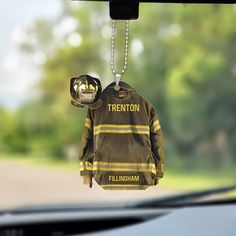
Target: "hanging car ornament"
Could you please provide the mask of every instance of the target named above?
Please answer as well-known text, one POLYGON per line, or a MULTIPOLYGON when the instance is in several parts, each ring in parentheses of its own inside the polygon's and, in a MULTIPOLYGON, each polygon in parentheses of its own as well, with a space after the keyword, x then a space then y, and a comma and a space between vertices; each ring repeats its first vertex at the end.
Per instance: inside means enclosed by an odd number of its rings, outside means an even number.
POLYGON ((101 106, 102 105, 102 101, 100 99, 102 88, 100 80, 91 76, 87 75, 80 75, 82 76, 72 78, 70 82, 70 89, 71 99, 72 97, 71 103, 72 105, 77 107, 82 108, 86 105, 88 105, 91 109, 95 109, 101 106))

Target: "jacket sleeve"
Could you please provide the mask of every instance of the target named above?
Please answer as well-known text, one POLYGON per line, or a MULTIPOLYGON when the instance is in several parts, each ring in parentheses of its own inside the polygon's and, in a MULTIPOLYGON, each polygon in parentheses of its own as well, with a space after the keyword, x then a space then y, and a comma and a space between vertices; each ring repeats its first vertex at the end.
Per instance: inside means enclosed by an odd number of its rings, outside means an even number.
POLYGON ((92 111, 89 109, 88 108, 87 114, 84 125, 84 128, 81 140, 80 147, 79 157, 80 167, 80 172, 81 176, 88 176, 92 177, 93 161, 93 151, 94 153, 93 146, 93 120, 92 111))
POLYGON ((158 178, 162 178, 164 173, 164 138, 162 130, 160 124, 158 116, 156 111, 153 106, 151 109, 150 120, 150 137, 152 153, 154 154, 154 158, 156 162, 155 164, 156 166, 156 177, 158 178))

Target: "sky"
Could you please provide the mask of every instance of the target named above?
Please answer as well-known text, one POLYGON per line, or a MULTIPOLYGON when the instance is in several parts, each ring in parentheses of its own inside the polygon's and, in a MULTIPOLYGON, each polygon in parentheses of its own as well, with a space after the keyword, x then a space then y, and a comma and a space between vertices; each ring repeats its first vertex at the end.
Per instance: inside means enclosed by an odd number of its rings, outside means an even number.
POLYGON ((36 64, 43 60, 42 55, 36 55, 32 59, 24 57, 17 46, 17 43, 24 37, 23 30, 38 18, 53 18, 58 15, 61 9, 61 0, 42 0, 38 1, 26 0, 7 0, 0 6, 0 106, 4 106, 12 109, 16 108, 25 101, 30 94, 31 89, 39 77, 39 71, 36 66, 32 66, 32 61, 36 64))

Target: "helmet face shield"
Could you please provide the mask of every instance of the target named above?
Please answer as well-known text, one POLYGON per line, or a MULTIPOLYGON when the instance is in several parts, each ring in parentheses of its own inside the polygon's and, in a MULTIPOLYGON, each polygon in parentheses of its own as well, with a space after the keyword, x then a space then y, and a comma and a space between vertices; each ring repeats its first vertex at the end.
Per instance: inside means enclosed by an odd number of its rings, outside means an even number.
POLYGON ((81 105, 87 105, 95 103, 99 98, 101 93, 101 84, 99 80, 99 79, 91 77, 92 76, 86 75, 81 75, 83 76, 72 78, 71 80, 70 87, 70 91, 72 99, 77 103, 81 105))

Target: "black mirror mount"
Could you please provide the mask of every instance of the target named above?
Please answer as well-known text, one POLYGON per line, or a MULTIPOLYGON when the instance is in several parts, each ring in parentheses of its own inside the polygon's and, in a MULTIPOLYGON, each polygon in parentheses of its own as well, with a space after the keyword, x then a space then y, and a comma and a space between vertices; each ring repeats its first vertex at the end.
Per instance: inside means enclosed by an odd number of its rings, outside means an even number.
POLYGON ((134 20, 138 19, 139 15, 139 3, 163 3, 168 4, 166 3, 187 4, 235 4, 236 0, 71 0, 74 1, 90 1, 105 2, 109 2, 110 18, 114 20, 134 20))
POLYGON ((114 20, 134 20, 138 19, 139 15, 139 0, 109 0, 109 6, 110 14, 110 18, 114 20))

